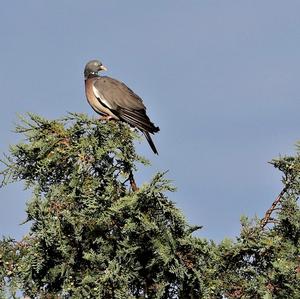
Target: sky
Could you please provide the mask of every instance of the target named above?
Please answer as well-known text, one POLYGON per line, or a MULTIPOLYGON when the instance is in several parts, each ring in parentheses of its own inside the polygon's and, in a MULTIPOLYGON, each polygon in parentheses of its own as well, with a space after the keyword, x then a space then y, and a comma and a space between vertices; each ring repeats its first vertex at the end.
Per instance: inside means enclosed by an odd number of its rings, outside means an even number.
MULTIPOLYGON (((22 137, 13 132, 18 114, 33 112, 51 120, 62 117, 69 112, 86 113, 91 116, 96 116, 86 101, 84 92, 83 69, 86 62, 92 59, 100 59, 108 69, 107 75, 123 81, 143 98, 149 117, 162 130, 153 137, 160 154, 155 156, 145 141, 137 145, 137 151, 152 161, 152 166, 147 168, 141 167, 136 175, 138 184, 149 181, 156 172, 169 170, 167 176, 177 188, 177 192, 168 195, 184 213, 189 223, 204 226, 196 235, 218 241, 226 237, 233 238, 239 234, 241 215, 262 217, 282 188, 280 172, 267 162, 276 157, 295 153, 295 144, 300 138, 299 124, 300 72, 300 2, 295 0, 286 1, 268 0, 235 1, 197 0, 109 1, 95 0, 80 1, 12 0, 1 2, 0 15, 0 129, 0 154, 7 153, 10 145, 20 141, 22 137)), ((29 230, 28 225, 20 225, 25 219, 26 202, 30 197, 30 191, 24 191, 23 183, 15 183, 0 189, 0 235, 9 236, 19 239, 29 230)))

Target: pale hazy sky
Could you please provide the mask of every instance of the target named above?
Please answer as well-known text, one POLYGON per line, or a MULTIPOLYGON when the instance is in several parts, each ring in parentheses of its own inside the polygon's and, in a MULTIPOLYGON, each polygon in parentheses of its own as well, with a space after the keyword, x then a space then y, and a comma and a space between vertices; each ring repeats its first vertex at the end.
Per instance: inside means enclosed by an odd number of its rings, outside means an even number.
MULTIPOLYGON (((138 150, 154 162, 152 167, 140 169, 137 179, 139 184, 149 180, 157 170, 169 170, 167 177, 173 180, 179 191, 169 196, 184 212, 190 223, 205 226, 197 235, 217 240, 238 235, 240 227, 239 222, 241 214, 262 216, 281 189, 281 174, 266 162, 276 156, 294 153, 294 144, 300 137, 299 101, 300 97, 300 2, 270 0, 228 1, 205 0, 183 1, 100 1, 58 1, 34 0, 18 1, 1 1, 0 14, 0 75, 1 127, 0 152, 7 152, 9 145, 21 139, 13 131, 17 113, 34 112, 52 120, 66 115, 67 111, 94 114, 85 99, 83 81, 83 67, 88 60, 98 58, 109 68, 108 75, 123 81, 143 98, 151 118, 161 128, 161 132, 154 137, 160 156, 153 155, 146 142, 138 145, 138 150)), ((0 190, 0 235, 9 235, 19 239, 28 229, 19 225, 25 218, 25 202, 31 194, 22 190, 22 184, 14 184, 0 190)))

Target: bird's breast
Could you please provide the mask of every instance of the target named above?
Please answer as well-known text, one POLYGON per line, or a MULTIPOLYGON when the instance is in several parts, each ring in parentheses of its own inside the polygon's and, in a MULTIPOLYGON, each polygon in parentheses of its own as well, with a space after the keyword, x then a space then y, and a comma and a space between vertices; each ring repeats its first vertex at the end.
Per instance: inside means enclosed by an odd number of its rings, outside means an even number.
POLYGON ((96 96, 93 89, 94 85, 95 78, 90 78, 85 81, 85 89, 86 97, 88 102, 95 112, 104 115, 109 115, 116 119, 118 119, 109 109, 101 104, 101 102, 96 96))

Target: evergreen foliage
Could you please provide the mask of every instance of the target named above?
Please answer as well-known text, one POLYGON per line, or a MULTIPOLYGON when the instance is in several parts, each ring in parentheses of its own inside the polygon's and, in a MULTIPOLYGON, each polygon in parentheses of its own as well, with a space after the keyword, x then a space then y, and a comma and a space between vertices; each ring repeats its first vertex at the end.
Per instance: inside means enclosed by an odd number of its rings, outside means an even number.
POLYGON ((23 124, 17 127, 17 132, 25 134, 26 141, 11 147, 11 153, 6 162, 7 167, 4 171, 4 184, 18 180, 25 181, 26 186, 33 189, 33 196, 27 206, 28 221, 32 223, 30 232, 20 243, 5 239, 0 246, 3 254, 2 284, 11 283, 14 291, 18 286, 27 295, 33 298, 49 298, 58 296, 62 298, 171 298, 175 296, 191 297, 201 294, 201 273, 196 267, 196 256, 202 256, 206 243, 194 238, 191 234, 197 227, 189 226, 179 210, 165 197, 164 192, 175 190, 160 172, 148 183, 134 193, 129 182, 138 161, 147 165, 147 161, 136 154, 132 142, 135 133, 126 125, 116 122, 103 123, 97 120, 90 120, 86 116, 73 114, 61 121, 48 121, 32 114, 29 120, 23 118, 23 124))
POLYGON ((137 188, 133 176, 138 164, 149 165, 148 161, 136 153, 133 144, 137 134, 125 124, 111 121, 104 123, 81 114, 71 114, 64 119, 49 121, 31 113, 15 130, 25 136, 25 141, 10 147, 10 153, 2 162, 6 165, 2 171, 2 185, 17 181, 24 181, 26 188, 32 189, 32 196, 27 205, 27 221, 31 223, 30 232, 20 241, 4 237, 0 243, 0 298, 16 298, 19 291, 31 298, 219 298, 300 298, 300 211, 297 203, 300 187, 300 156, 282 157, 272 161, 273 166, 283 172, 283 189, 274 206, 262 220, 243 218, 240 236, 235 240, 225 239, 219 244, 192 235, 199 228, 188 224, 182 214, 165 195, 175 189, 162 173, 156 174, 149 183, 137 188))

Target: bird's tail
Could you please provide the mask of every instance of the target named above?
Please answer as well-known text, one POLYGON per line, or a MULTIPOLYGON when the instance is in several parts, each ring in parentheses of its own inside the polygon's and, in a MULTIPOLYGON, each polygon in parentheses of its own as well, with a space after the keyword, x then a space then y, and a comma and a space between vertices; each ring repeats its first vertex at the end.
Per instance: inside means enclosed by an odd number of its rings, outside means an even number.
POLYGON ((142 131, 150 146, 153 152, 158 155, 158 152, 150 135, 149 132, 145 131, 142 131))

